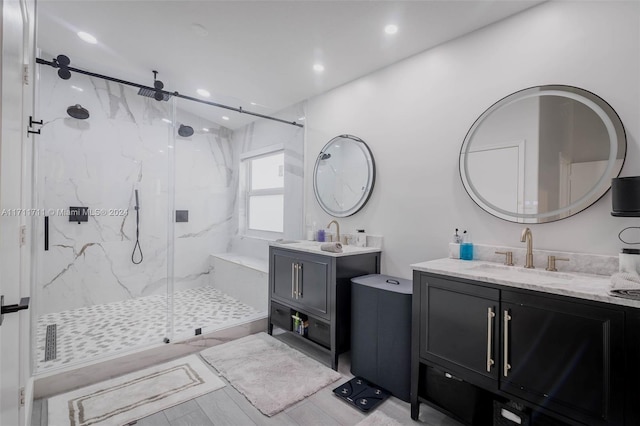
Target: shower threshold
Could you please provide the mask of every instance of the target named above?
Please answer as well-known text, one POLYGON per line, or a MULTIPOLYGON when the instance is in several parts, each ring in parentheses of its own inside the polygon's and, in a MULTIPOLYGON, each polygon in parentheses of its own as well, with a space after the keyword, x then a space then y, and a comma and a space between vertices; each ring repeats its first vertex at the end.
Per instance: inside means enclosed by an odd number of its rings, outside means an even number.
POLYGON ((91 361, 70 367, 43 372, 35 376, 34 389, 34 399, 44 398, 103 381, 117 376, 126 374, 143 368, 202 351, 207 348, 228 342, 255 333, 266 331, 267 325, 266 315, 262 318, 253 320, 170 344, 161 344, 135 350, 101 359, 95 359, 91 361))

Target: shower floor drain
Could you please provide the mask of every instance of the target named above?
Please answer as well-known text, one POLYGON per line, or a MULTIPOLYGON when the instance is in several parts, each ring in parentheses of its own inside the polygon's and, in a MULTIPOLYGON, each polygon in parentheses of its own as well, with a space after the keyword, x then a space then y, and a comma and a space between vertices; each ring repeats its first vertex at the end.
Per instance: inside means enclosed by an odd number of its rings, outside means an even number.
POLYGON ((51 324, 47 326, 46 330, 45 351, 45 356, 44 361, 48 361, 56 359, 57 353, 57 324, 51 324))

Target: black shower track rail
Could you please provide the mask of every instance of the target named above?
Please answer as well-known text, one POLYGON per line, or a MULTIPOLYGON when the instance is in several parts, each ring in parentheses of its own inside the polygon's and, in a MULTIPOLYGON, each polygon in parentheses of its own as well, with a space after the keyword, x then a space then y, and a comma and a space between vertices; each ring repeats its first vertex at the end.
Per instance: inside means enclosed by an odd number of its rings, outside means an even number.
MULTIPOLYGON (((85 75, 98 78, 142 89, 147 89, 180 98, 229 110, 242 114, 246 114, 257 117, 271 120, 303 128, 303 125, 294 121, 293 122, 262 114, 246 110, 241 107, 234 107, 209 101, 207 101, 175 92, 166 91, 124 80, 96 73, 72 67, 65 67, 70 71, 85 75)), ((48 61, 40 58, 36 58, 36 63, 50 66, 54 68, 60 68, 56 62, 52 61, 48 61)))

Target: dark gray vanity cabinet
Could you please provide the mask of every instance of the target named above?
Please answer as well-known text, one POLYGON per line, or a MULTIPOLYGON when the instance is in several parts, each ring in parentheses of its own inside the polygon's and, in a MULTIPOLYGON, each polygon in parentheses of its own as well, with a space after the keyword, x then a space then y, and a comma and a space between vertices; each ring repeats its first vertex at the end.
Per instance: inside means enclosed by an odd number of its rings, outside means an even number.
POLYGON ((318 352, 326 354, 333 369, 337 369, 338 355, 350 348, 350 335, 351 278, 380 272, 380 252, 373 252, 335 256, 270 246, 269 251, 269 306, 268 331, 271 335, 275 325, 289 332, 287 342, 294 345, 299 344, 302 350, 310 344, 314 349, 314 354, 318 352), (297 313, 308 321, 307 335, 300 335, 293 330, 291 317, 297 313))
POLYGON ((466 391, 465 386, 482 395, 478 400, 490 395, 498 401, 510 400, 527 406, 532 414, 532 424, 550 424, 539 419, 557 419, 568 424, 585 425, 613 425, 636 424, 629 421, 638 408, 625 406, 625 393, 631 388, 629 380, 638 376, 637 369, 625 355, 625 316, 627 308, 600 303, 423 272, 415 271, 412 323, 412 417, 416 420, 420 402, 429 403, 470 424, 482 424, 490 419, 479 421, 466 419, 451 410, 442 395, 433 392, 434 371, 442 371, 459 380, 460 391, 466 391))

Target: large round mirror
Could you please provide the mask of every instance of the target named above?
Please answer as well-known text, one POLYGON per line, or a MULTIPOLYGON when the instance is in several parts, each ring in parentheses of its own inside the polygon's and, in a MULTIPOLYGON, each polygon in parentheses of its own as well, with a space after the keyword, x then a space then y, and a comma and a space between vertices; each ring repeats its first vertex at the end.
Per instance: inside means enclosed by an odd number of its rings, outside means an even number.
POLYGON ((505 220, 521 223, 543 223, 565 218, 584 210, 604 195, 610 186, 612 178, 617 177, 623 165, 626 153, 626 136, 621 120, 611 106, 595 94, 576 87, 560 85, 548 85, 526 89, 507 96, 490 107, 474 122, 467 134, 461 149, 459 165, 463 185, 473 200, 486 211, 505 220))
POLYGON ((363 140, 351 135, 340 135, 330 140, 324 147, 318 156, 315 163, 313 184, 316 198, 323 210, 334 217, 344 217, 352 215, 358 211, 365 205, 371 194, 375 180, 375 166, 373 156, 369 148, 363 140))

